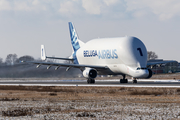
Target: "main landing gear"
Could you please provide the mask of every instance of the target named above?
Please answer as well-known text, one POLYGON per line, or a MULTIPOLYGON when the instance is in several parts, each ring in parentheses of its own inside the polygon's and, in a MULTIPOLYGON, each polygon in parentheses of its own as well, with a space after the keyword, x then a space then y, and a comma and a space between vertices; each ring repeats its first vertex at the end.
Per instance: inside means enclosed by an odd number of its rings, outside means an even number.
POLYGON ((123 79, 120 79, 120 83, 128 83, 128 80, 124 78, 127 76, 123 75, 123 79))
POLYGON ((133 78, 133 83, 136 84, 137 82, 136 78, 133 78))
POLYGON ((95 79, 88 78, 87 81, 88 84, 94 84, 95 83, 95 79))

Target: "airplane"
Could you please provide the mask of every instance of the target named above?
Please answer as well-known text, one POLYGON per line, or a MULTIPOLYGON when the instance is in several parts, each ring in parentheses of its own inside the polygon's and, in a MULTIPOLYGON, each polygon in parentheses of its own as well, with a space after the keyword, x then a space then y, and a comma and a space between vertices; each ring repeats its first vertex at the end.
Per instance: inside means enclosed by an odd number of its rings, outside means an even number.
POLYGON ((147 68, 147 65, 153 65, 153 63, 148 64, 147 61, 147 51, 146 47, 142 41, 136 37, 129 36, 113 38, 100 38, 91 40, 86 43, 82 42, 79 38, 72 22, 69 22, 69 26, 71 42, 73 50, 72 54, 69 58, 47 57, 46 54, 44 45, 41 45, 41 59, 44 61, 48 58, 49 59, 54 59, 67 60, 72 62, 72 64, 62 63, 44 62, 26 61, 21 61, 36 64, 38 69, 41 65, 48 65, 47 69, 52 68, 50 67, 55 66, 55 70, 59 69, 59 67, 67 67, 66 71, 73 67, 74 68, 78 68, 81 70, 84 77, 87 78, 87 84, 91 84, 95 83, 95 78, 99 75, 122 75, 124 79, 120 79, 120 83, 128 83, 128 80, 126 79, 126 75, 130 75, 133 79, 133 83, 137 83, 137 79, 147 79, 152 77, 153 73, 151 69, 147 68))

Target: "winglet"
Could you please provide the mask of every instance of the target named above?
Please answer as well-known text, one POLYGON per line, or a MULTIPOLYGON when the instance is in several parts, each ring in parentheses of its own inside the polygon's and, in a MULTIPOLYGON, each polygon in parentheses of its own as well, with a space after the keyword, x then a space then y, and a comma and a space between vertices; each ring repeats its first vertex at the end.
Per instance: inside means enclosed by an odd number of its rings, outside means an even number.
POLYGON ((46 55, 44 45, 41 45, 41 60, 46 60, 46 55))

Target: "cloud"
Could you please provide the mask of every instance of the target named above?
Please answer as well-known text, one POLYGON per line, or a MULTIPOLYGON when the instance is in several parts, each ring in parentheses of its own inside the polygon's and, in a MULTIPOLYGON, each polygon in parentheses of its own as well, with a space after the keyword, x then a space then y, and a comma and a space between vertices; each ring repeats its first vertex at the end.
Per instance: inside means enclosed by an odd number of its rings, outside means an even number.
POLYGON ((176 0, 163 0, 163 2, 159 0, 158 0, 154 2, 149 2, 148 0, 149 5, 152 10, 153 13, 157 15, 158 15, 159 19, 161 20, 165 20, 170 19, 176 16, 179 16, 180 14, 180 1, 176 0))
POLYGON ((64 15, 67 16, 69 16, 70 18, 71 15, 78 14, 79 9, 76 3, 76 1, 66 1, 62 3, 60 3, 60 5, 59 12, 64 15))
POLYGON ((104 19, 105 18, 106 20, 111 19, 111 20, 114 19, 124 18, 126 15, 126 7, 125 9, 126 4, 125 4, 124 0, 82 0, 82 7, 85 9, 86 15, 93 15, 97 17, 98 18, 104 19))
POLYGON ((84 9, 85 9, 88 14, 92 14, 97 15, 101 14, 101 10, 102 4, 100 0, 82 0, 82 5, 84 9))
POLYGON ((46 8, 44 5, 45 2, 44 2, 37 0, 25 0, 27 1, 21 0, 14 0, 10 1, 4 0, 0 0, 0 11, 38 11, 38 10, 42 11, 43 9, 43 11, 47 9, 46 8))
POLYGON ((28 2, 23 2, 15 1, 14 4, 14 8, 13 9, 17 11, 32 11, 33 9, 34 8, 27 3, 28 2))
POLYGON ((11 7, 8 1, 6 0, 0 0, 0 11, 5 10, 11 10, 11 7))
POLYGON ((39 0, 35 0, 31 3, 34 5, 38 5, 40 3, 39 0))
MULTIPOLYGON (((159 20, 164 20, 173 19, 171 18, 178 16, 179 18, 180 14, 180 1, 178 0, 152 0, 154 1, 150 0, 138 0, 134 1, 130 0, 126 0, 127 6, 127 11, 130 11, 134 13, 135 16, 138 17, 138 15, 135 15, 136 14, 138 13, 136 12, 144 13, 142 12, 146 13, 150 13, 151 15, 151 13, 157 16, 159 20)), ((145 13, 144 15, 146 15, 145 13)))
POLYGON ((103 0, 106 5, 108 6, 115 5, 117 2, 118 4, 118 0, 103 0))
POLYGON ((61 17, 73 17, 74 19, 75 14, 79 19, 79 16, 86 18, 86 17, 90 17, 93 15, 99 18, 102 17, 106 17, 114 19, 126 18, 129 19, 144 17, 151 15, 155 17, 160 20, 169 20, 178 17, 180 17, 180 1, 178 0, 133 0, 135 1, 129 0, 60 0, 62 1, 56 0, 0 0, 0 12, 7 11, 12 11, 21 12, 21 11, 25 12, 29 12, 40 13, 45 11, 46 12, 52 16, 55 15, 53 16, 60 14, 61 17), (131 17, 126 17, 129 16, 131 17))

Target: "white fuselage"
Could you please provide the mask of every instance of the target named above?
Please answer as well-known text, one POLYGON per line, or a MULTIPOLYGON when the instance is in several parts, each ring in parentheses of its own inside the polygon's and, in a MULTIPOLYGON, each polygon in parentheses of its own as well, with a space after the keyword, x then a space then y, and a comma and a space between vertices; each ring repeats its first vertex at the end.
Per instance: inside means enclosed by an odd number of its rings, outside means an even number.
MULTIPOLYGON (((76 55, 79 64, 90 65, 107 66, 110 70, 108 74, 125 74, 129 75, 136 78, 143 78, 148 77, 149 73, 147 69, 143 69, 141 68, 146 68, 147 62, 147 51, 145 46, 142 41, 137 38, 133 37, 121 37, 119 38, 110 38, 98 39, 94 39, 86 43, 80 48, 77 50, 76 55)), ((100 75, 104 73, 101 70, 100 75)), ((104 74, 106 74, 107 74, 106 70, 104 74)))

